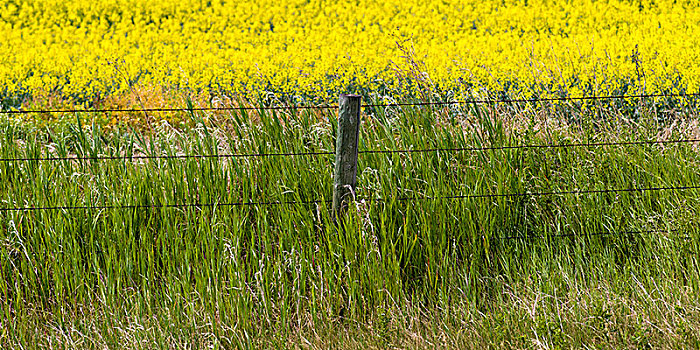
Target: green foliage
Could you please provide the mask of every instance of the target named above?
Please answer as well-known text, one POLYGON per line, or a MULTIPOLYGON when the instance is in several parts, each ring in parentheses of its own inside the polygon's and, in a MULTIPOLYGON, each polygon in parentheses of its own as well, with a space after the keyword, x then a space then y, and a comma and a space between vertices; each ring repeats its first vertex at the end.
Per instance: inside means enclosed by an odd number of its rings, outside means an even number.
POLYGON ((63 342, 78 347, 287 347, 299 342, 311 347, 425 347, 435 343, 448 347, 492 347, 669 346, 694 347, 700 325, 698 257, 699 236, 698 190, 657 191, 479 198, 441 198, 456 195, 525 193, 696 185, 700 183, 697 147, 693 143, 561 148, 493 148, 507 146, 685 138, 696 132, 693 121, 698 115, 664 111, 666 119, 640 105, 634 112, 607 110, 596 119, 576 109, 547 110, 528 105, 374 109, 364 114, 359 151, 492 147, 488 150, 378 153, 360 153, 357 200, 341 228, 333 225, 329 215, 333 162, 332 155, 131 159, 132 155, 209 155, 333 151, 335 129, 333 112, 303 111, 241 111, 211 124, 199 113, 189 113, 194 128, 179 131, 163 123, 147 134, 125 129, 102 130, 98 123, 68 123, 40 129, 6 120, 0 124, 0 158, 81 157, 113 156, 113 160, 0 161, 0 208, 97 206, 101 209, 0 210, 0 298, 3 312, 0 343, 45 346, 63 342), (230 205, 231 203, 280 202, 297 204, 230 205))

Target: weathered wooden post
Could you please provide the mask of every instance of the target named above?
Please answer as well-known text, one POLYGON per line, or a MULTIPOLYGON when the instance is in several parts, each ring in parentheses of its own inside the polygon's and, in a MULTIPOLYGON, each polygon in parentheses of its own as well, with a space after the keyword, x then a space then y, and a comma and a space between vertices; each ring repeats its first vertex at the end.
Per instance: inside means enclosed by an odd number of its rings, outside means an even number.
POLYGON ((336 142, 336 151, 332 209, 334 222, 344 214, 348 207, 349 202, 353 200, 355 195, 356 184, 360 119, 360 110, 361 96, 357 95, 351 95, 341 94, 339 100, 338 132, 336 142))

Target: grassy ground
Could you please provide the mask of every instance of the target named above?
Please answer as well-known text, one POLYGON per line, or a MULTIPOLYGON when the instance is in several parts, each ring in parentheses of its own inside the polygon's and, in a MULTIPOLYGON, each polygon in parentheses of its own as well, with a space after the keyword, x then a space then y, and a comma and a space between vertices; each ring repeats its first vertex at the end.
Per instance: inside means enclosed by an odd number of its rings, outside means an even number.
MULTIPOLYGON (((0 161, 0 208, 35 206, 106 206, 102 209, 26 211, 0 211, 0 299, 2 306, 0 345, 12 348, 231 348, 236 347, 399 348, 569 348, 700 348, 699 189, 663 190, 532 196, 443 199, 455 195, 527 193, 700 185, 700 156, 697 143, 631 145, 360 154, 357 199, 341 229, 329 219, 333 155, 129 160, 0 161), (317 201, 321 203, 229 206, 226 202, 317 201), (158 207, 177 203, 194 204, 183 208, 158 207), (134 205, 156 206, 152 208, 109 208, 134 205)), ((642 103, 581 109, 577 106, 491 105, 432 108, 385 108, 364 111, 360 150, 485 147, 613 141, 686 139, 700 137, 697 110, 642 103)), ((333 111, 255 112, 189 116, 191 128, 175 129, 162 123, 145 132, 74 122, 38 129, 5 118, 0 126, 0 157, 174 155, 334 151, 335 119, 333 111)))

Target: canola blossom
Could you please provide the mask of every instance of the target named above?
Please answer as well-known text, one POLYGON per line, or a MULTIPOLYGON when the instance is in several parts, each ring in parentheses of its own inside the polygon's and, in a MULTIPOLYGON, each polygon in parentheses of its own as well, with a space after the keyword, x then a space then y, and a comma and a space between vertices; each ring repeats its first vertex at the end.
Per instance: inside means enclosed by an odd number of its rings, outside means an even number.
POLYGON ((174 0, 151 1, 139 0, 6 0, 0 3, 0 97, 3 109, 16 107, 37 96, 45 96, 88 105, 97 96, 126 94, 145 87, 168 93, 174 91, 190 91, 237 96, 258 96, 272 93, 293 99, 334 100, 339 92, 372 92, 396 98, 438 92, 458 98, 478 94, 591 96, 618 93, 697 93, 700 80, 700 6, 694 1, 647 0, 569 1, 535 0, 436 1, 398 0, 375 1, 275 0, 236 1, 174 0))

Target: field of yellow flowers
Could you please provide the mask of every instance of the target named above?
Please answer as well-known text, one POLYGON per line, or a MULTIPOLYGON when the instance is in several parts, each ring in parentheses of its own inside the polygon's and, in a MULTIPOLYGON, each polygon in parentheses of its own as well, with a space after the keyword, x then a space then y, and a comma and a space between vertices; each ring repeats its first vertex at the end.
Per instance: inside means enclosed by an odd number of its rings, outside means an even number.
POLYGON ((616 93, 697 92, 700 85, 700 8, 695 1, 671 0, 594 0, 572 1, 535 0, 435 1, 401 0, 371 1, 283 0, 228 1, 218 0, 76 0, 11 0, 0 3, 0 97, 3 109, 56 100, 88 105, 98 97, 132 94, 147 89, 165 94, 184 91, 218 95, 258 97, 273 94, 292 100, 334 101, 338 92, 373 92, 384 98, 437 92, 454 96, 496 94, 523 96, 550 94, 575 96, 616 93))

